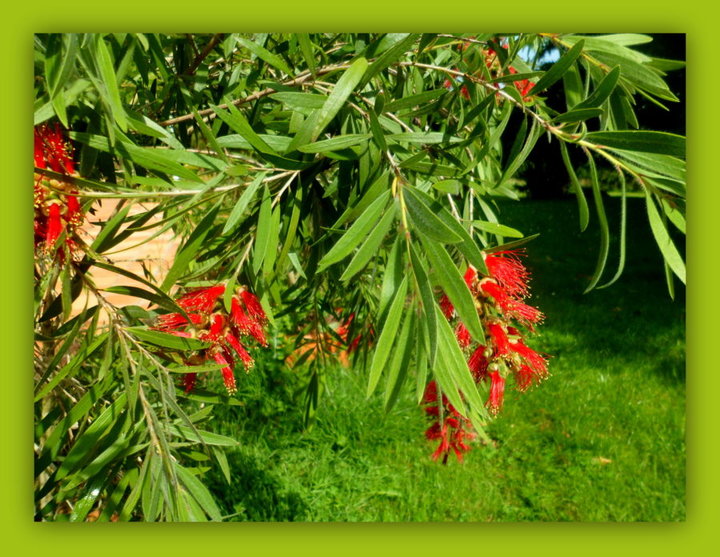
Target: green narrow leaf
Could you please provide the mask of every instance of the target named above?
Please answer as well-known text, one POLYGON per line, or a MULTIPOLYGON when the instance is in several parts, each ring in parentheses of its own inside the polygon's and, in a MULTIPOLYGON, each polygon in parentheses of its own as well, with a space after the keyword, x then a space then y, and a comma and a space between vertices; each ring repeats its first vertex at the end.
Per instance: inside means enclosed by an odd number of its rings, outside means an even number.
POLYGON ((396 401, 401 388, 407 376, 412 354, 411 347, 416 346, 414 341, 416 328, 415 323, 416 319, 414 311, 407 311, 401 329, 395 344, 393 356, 389 363, 387 374, 387 380, 385 388, 384 397, 385 411, 389 413, 396 401))
POLYGON ((273 53, 256 43, 243 37, 236 37, 236 41, 241 45, 250 51, 265 62, 289 76, 293 75, 292 71, 281 57, 273 53))
POLYGON ((472 295, 457 267, 445 249, 441 244, 428 239, 422 238, 422 243, 429 261, 440 285, 454 306, 460 318, 467 328, 473 338, 478 342, 484 342, 484 335, 472 295))
POLYGON ((397 34, 397 42, 392 46, 381 54, 370 66, 366 74, 359 85, 361 89, 374 77, 400 58, 404 53, 408 51, 418 38, 418 34, 411 33, 405 34, 397 34))
POLYGON ((565 165, 569 175, 573 189, 575 192, 578 204, 580 227, 581 232, 587 228, 589 221, 589 211, 587 201, 583 191, 570 160, 566 145, 563 141, 559 141, 563 161, 565 165))
POLYGON ((605 288, 611 285, 618 280, 622 273, 625 265, 626 247, 626 232, 627 210, 626 181, 623 173, 619 171, 619 177, 621 185, 621 209, 620 226, 619 249, 619 259, 618 268, 615 275, 609 281, 602 285, 597 287, 599 289, 605 288))
POLYGON ((171 334, 140 327, 126 327, 125 330, 133 336, 139 339, 161 347, 169 348, 175 350, 190 351, 203 349, 211 346, 207 343, 194 338, 181 337, 171 334))
POLYGON ((168 433, 177 437, 187 440, 213 446, 219 446, 234 447, 239 445, 239 441, 230 437, 202 430, 194 430, 188 427, 179 425, 172 425, 168 427, 168 433))
POLYGON ((389 309, 387 317, 380 332, 371 365, 368 381, 366 396, 371 396, 375 389, 386 364, 392 347, 396 338, 397 331, 403 314, 407 287, 407 277, 404 277, 397 290, 389 309))
POLYGON ((538 94, 549 87, 564 76, 582 52, 584 45, 584 41, 580 40, 557 61, 535 84, 532 90, 533 94, 538 94))
POLYGON ((114 120, 123 132, 127 131, 127 118, 121 101, 117 78, 110 53, 104 40, 99 36, 97 40, 97 60, 101 77, 108 94, 108 98, 112 111, 112 115, 114 120))
POLYGON ((425 266, 418 256, 414 246, 411 246, 410 250, 413 273, 415 277, 422 304, 422 310, 424 317, 424 325, 427 331, 427 340, 428 346, 426 363, 429 363, 430 367, 434 366, 437 350, 437 322, 435 308, 436 302, 432 287, 428 277, 428 272, 425 266))
POLYGON ((220 205, 218 204, 209 210, 199 223, 185 243, 177 253, 175 259, 164 280, 161 286, 161 290, 168 290, 174 283, 185 271, 190 263, 196 256, 213 227, 220 205))
POLYGON ((292 151, 308 143, 313 143, 341 109, 359 82, 368 67, 368 61, 361 57, 354 61, 350 67, 345 71, 336 84, 333 90, 321 108, 311 117, 307 119, 300 130, 292 141, 288 150, 292 151))
POLYGON ((327 99, 327 96, 314 93, 304 93, 289 91, 283 91, 269 95, 269 98, 283 103, 293 110, 314 109, 322 108, 327 99))
POLYGON ((316 59, 313 50, 313 46, 308 33, 299 33, 296 35, 304 59, 307 64, 311 74, 315 75, 316 71, 316 59))
POLYGON ((416 195, 415 188, 409 187, 403 187, 403 196, 410 216, 417 229, 424 235, 430 239, 445 243, 457 243, 462 242, 463 238, 457 234, 448 226, 425 204, 420 196, 416 195))
POLYGON ((584 140, 601 146, 639 152, 663 154, 681 158, 685 157, 686 145, 685 137, 675 134, 655 131, 633 130, 620 130, 618 131, 606 131, 590 132, 585 135, 584 140))
POLYGON ((64 478, 67 474, 72 472, 85 461, 104 433, 111 428, 125 411, 127 401, 127 397, 125 393, 121 393, 115 401, 105 409, 85 431, 76 438, 74 444, 65 457, 58 469, 55 476, 56 480, 64 478))
POLYGON ((659 213, 651 194, 647 191, 646 196, 646 202, 648 216, 653 234, 665 261, 670 268, 685 285, 686 282, 686 273, 685 264, 681 256, 673 242, 659 213))
POLYGON ((339 279, 344 282, 349 280, 365 267, 370 260, 377 252, 391 225, 394 220, 395 214, 392 207, 386 211, 386 212, 376 227, 375 226, 348 265, 346 269, 339 279))
POLYGON ((229 215, 221 234, 224 235, 234 230, 247 216, 245 212, 248 206, 253 200, 258 189, 266 176, 266 172, 260 172, 255 178, 245 189, 233 208, 229 215))
POLYGON ((472 223, 473 227, 488 233, 495 234, 502 236, 514 238, 521 238, 524 236, 522 232, 508 226, 496 223, 485 221, 473 221, 472 223))
POLYGON ((281 214, 280 207, 276 207, 271 214, 270 225, 268 232, 268 239, 266 243, 266 248, 262 266, 263 273, 266 277, 271 274, 277 257, 279 240, 279 231, 281 214))
POLYGON ((537 120, 533 119, 530 131, 522 148, 516 156, 510 160, 501 177, 498 181, 496 187, 502 186, 509 178, 513 176, 520 167, 530 153, 542 133, 542 128, 537 124, 537 120))
POLYGON ((67 321, 72 311, 73 296, 72 293, 72 277, 71 273, 72 265, 65 265, 61 274, 61 296, 63 312, 63 320, 67 321))
POLYGON ((270 237, 270 231, 272 224, 272 213, 271 198, 267 185, 264 189, 263 198, 258 215, 254 246, 254 251, 252 263, 253 271, 256 275, 262 266, 263 260, 266 254, 270 237))
MULTIPOLYGON (((269 154, 277 154, 276 151, 257 134, 245 117, 232 103, 228 103, 228 112, 210 103, 210 108, 234 131, 247 141, 253 148, 262 153, 269 154)), ((219 147, 224 145, 220 142, 218 142, 219 147)))
POLYGON ((325 256, 319 261, 318 272, 321 272, 329 266, 338 262, 348 256, 378 222, 380 215, 385 207, 389 194, 387 190, 379 195, 344 234, 340 238, 325 256))
POLYGON ((593 193, 593 197, 600 227, 600 247, 597 264, 594 272, 589 284, 583 293, 589 293, 599 281, 606 264, 609 251, 609 230, 598 179, 596 166, 592 154, 587 153, 591 171, 591 178, 593 193))
POLYGON ((603 115, 604 111, 598 108, 584 108, 582 109, 575 109, 559 115, 555 117, 552 121, 558 123, 572 123, 584 121, 593 118, 598 117, 603 115))
POLYGON ((76 355, 62 368, 56 373, 54 377, 41 388, 46 377, 36 384, 36 394, 34 400, 35 403, 56 387, 60 382, 80 365, 99 348, 104 344, 108 337, 108 333, 104 333, 95 338, 91 344, 80 349, 76 355))
POLYGON ((470 418, 475 428, 480 435, 487 438, 483 428, 484 424, 489 418, 488 413, 478 391, 464 356, 458 344, 453 331, 448 322, 442 314, 440 308, 436 306, 435 310, 437 314, 438 324, 438 356, 434 370, 439 385, 442 391, 456 408, 461 409, 467 408, 467 412, 462 412, 470 418))
POLYGON ((597 86, 590 96, 573 107, 572 112, 580 109, 588 109, 601 106, 614 90, 618 82, 620 75, 620 66, 615 66, 602 80, 597 86))
POLYGON ((319 141, 299 147, 298 151, 305 153, 320 153, 334 151, 354 146, 368 141, 373 136, 370 134, 348 134, 334 137, 330 139, 319 141))
POLYGON ((468 232, 464 227, 450 212, 424 192, 414 189, 413 194, 424 202, 427 207, 457 236, 461 239, 461 242, 453 244, 463 255, 467 260, 471 264, 482 274, 487 276, 489 274, 482 253, 468 232))

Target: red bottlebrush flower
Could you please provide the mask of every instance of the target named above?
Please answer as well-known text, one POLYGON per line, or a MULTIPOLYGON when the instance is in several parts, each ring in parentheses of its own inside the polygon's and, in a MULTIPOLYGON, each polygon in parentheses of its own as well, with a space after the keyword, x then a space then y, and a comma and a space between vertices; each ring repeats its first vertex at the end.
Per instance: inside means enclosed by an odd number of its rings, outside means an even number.
POLYGON ((518 257, 522 251, 504 251, 491 254, 485 255, 485 262, 491 277, 501 284, 507 294, 511 296, 522 298, 527 297, 529 290, 528 285, 529 273, 518 257))
MULTIPOLYGON (((159 317, 157 325, 153 328, 178 336, 195 337, 211 345, 188 359, 193 362, 211 359, 220 364, 224 383, 229 394, 236 392, 235 379, 233 373, 236 357, 240 357, 247 372, 254 364, 254 360, 239 339, 248 334, 266 346, 263 324, 267 319, 256 297, 243 289, 238 291, 231 299, 231 311, 228 315, 220 298, 225 292, 225 285, 217 285, 212 287, 197 289, 187 293, 177 299, 177 304, 187 311, 187 317, 180 313, 171 313, 159 317), (192 333, 185 329, 192 328, 192 333), (252 311, 252 316, 247 312, 252 311)), ((184 388, 187 392, 195 386, 195 377, 191 374, 187 374, 183 381, 184 388)))
POLYGON ((520 392, 527 390, 535 381, 539 380, 538 374, 531 368, 528 365, 522 364, 516 370, 514 374, 516 387, 520 392))
POLYGON ((186 373, 183 378, 183 383, 184 390, 187 394, 194 389, 196 383, 197 377, 197 373, 186 373))
POLYGON ((257 296, 246 290, 242 290, 240 295, 249 315, 254 319, 260 323, 263 324, 267 322, 267 317, 257 296))
POLYGON ((225 337, 226 342, 232 347, 241 359, 247 372, 254 366, 254 360, 247 351, 242 345, 236 337, 229 331, 225 337))
POLYGON ((438 402, 438 393, 436 381, 431 381, 426 387, 423 400, 426 405, 425 412, 433 418, 433 424, 426 430, 425 435, 428 440, 441 440, 438 446, 431 456, 434 461, 443 455, 443 463, 446 463, 451 450, 455 453, 458 461, 462 462, 464 453, 471 449, 466 441, 474 438, 475 434, 471 432, 470 422, 452 406, 444 395, 442 397, 443 413, 442 423, 440 419, 440 406, 438 402))
POLYGON ((228 394, 233 395, 237 390, 234 375, 229 363, 222 354, 215 352, 212 357, 218 364, 222 366, 221 371, 224 383, 228 394))
POLYGON ((459 344, 461 348, 466 348, 470 345, 472 340, 469 332, 465 325, 461 321, 456 327, 455 333, 459 344))
POLYGON ((519 299, 511 297, 502 286, 490 280, 486 280, 481 283, 480 289, 486 294, 493 298, 505 317, 510 318, 514 318, 529 326, 542 320, 544 316, 540 311, 533 307, 526 304, 519 299))
POLYGON ((490 410, 493 414, 497 414, 502 407, 505 387, 505 379, 501 376, 499 372, 495 371, 488 374, 490 375, 491 383, 489 397, 487 403, 490 410))
POLYGON ((74 163, 72 157, 72 150, 70 144, 66 142, 62 132, 57 124, 54 127, 44 124, 34 128, 34 162, 36 167, 45 169, 45 167, 55 172, 71 175, 75 173, 74 163))
POLYGON ((223 295, 225 291, 225 285, 218 285, 213 287, 196 289, 185 294, 177 300, 177 304, 188 312, 190 311, 202 313, 211 313, 219 297, 223 295))
POLYGON ((514 353, 518 354, 535 373, 538 378, 541 379, 547 376, 547 361, 544 356, 540 354, 524 344, 522 340, 520 339, 509 342, 509 347, 514 353))
POLYGON ((45 241, 47 246, 50 247, 54 246, 56 242, 62 233, 63 227, 61 220, 61 209, 59 203, 52 203, 48 208, 48 212, 46 228, 46 236, 45 241))
POLYGON ((464 279, 467 286, 473 293, 474 291, 474 283, 478 276, 477 271, 472 265, 469 265, 464 275, 464 279))
MULTIPOLYGON (((81 244, 75 235, 75 231, 83 223, 83 214, 81 204, 76 196, 78 192, 69 181, 47 177, 40 173, 34 173, 34 216, 35 246, 46 253, 53 251, 60 237, 65 233, 64 243, 70 253, 77 250, 81 244)), ((58 125, 53 127, 45 124, 34 128, 34 163, 37 168, 46 169, 69 176, 75 175, 71 146, 64 138, 58 125)), ((65 251, 59 251, 60 257, 64 257, 65 251)))
POLYGON ((494 349, 493 353, 494 357, 502 356, 508 354, 510 349, 509 342, 506 333, 501 325, 497 323, 490 323, 487 327, 494 349))
POLYGON ((476 383, 487 378, 488 374, 487 370, 489 364, 486 352, 488 352, 488 348, 484 346, 480 345, 472 354, 468 361, 468 366, 476 383))
POLYGON ((444 316, 449 320, 452 318, 454 311, 454 307, 447 295, 443 294, 440 299, 439 305, 444 316))

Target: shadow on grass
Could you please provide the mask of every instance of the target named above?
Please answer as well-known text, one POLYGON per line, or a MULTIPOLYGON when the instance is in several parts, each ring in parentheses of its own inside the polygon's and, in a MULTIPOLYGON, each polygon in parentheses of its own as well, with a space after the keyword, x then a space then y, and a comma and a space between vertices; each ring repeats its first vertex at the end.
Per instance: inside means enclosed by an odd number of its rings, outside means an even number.
MULTIPOLYGON (((613 360, 615 370, 619 361, 625 366, 643 365, 665 380, 677 384, 685 381, 685 287, 675 278, 675 301, 669 296, 660 253, 650 232, 643 198, 628 200, 626 259, 623 274, 613 285, 584 294, 596 266, 600 243, 596 216, 591 213, 591 224, 585 232, 580 233, 576 205, 574 199, 501 204, 504 222, 523 231, 527 235, 539 233, 541 237, 527 245, 527 265, 533 275, 533 295, 531 302, 541 308, 547 317, 538 342, 546 352, 558 359, 569 353, 595 359, 600 369, 604 360, 613 360)), ((611 234, 610 254, 600 285, 604 284, 616 273, 619 257, 618 243, 620 206, 617 198, 607 198, 605 203, 611 234)))

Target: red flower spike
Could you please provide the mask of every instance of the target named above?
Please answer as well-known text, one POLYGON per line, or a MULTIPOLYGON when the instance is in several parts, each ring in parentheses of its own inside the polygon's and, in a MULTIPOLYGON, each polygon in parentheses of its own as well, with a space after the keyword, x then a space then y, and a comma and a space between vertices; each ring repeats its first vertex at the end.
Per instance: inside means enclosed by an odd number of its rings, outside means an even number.
POLYGON ((443 294, 440 299, 439 305, 444 316, 449 320, 452 318, 454 311, 454 307, 452 303, 449 299, 447 295, 443 294))
POLYGON ((41 168, 47 168, 55 172, 71 175, 75 173, 74 164, 72 157, 71 146, 66 142, 62 132, 57 124, 52 128, 46 124, 34 128, 34 162, 36 167, 41 168))
POLYGON ((225 337, 225 341, 231 346, 240 357, 245 367, 246 371, 249 371, 250 368, 254 366, 254 360, 247 351, 242 345, 236 337, 232 333, 228 333, 225 337))
POLYGON ((196 373, 186 373, 183 378, 183 387, 185 392, 188 393, 193 390, 196 383, 197 375, 196 373))
POLYGON ((499 372, 495 371, 490 373, 491 384, 489 396, 487 403, 490 410, 493 414, 497 414, 502 407, 505 384, 505 379, 501 376, 499 372))
POLYGON ((232 369, 229 364, 229 363, 222 354, 217 352, 213 354, 213 358, 218 364, 222 366, 221 371, 224 383, 228 394, 232 395, 237 391, 236 387, 235 378, 232 369))
POLYGON ((527 297, 529 290, 528 285, 529 273, 518 257, 522 251, 503 251, 485 256, 485 262, 490 274, 504 289, 507 295, 522 298, 527 297))
POLYGON ((521 339, 510 343, 508 348, 522 357, 530 368, 536 373, 539 378, 544 378, 547 374, 547 360, 540 354, 524 344, 521 339))
POLYGON ((497 323, 492 323, 488 325, 488 330, 494 349, 494 358, 508 354, 510 348, 507 336, 502 326, 497 323))
POLYGON ((466 348, 470 345, 472 340, 470 334, 468 330, 461 321, 457 326, 455 331, 456 337, 461 348, 466 348))
POLYGON ((464 279, 466 284, 471 291, 474 290, 473 286, 475 281, 477 277, 477 270, 471 264, 466 271, 464 275, 464 279))
POLYGON ((539 380, 538 374, 533 369, 523 363, 515 372, 514 376, 517 389, 522 392, 528 389, 535 381, 539 380))
POLYGON ((261 304, 257 296, 246 290, 243 290, 240 295, 249 315, 254 319, 262 324, 267 322, 267 317, 261 304))
POLYGON ((48 211, 47 224, 45 241, 48 248, 53 247, 62 233, 63 229, 60 212, 60 207, 59 203, 53 203, 49 206, 48 211))
POLYGON ((195 311, 208 314, 212 312, 219 297, 223 295, 225 291, 225 285, 218 285, 213 287, 197 289, 187 293, 180 297, 177 302, 181 307, 187 311, 195 311))
POLYGON ((485 354, 487 347, 480 345, 472 354, 468 361, 468 366, 472 374, 475 381, 478 382, 487 378, 489 373, 487 371, 489 363, 485 354))

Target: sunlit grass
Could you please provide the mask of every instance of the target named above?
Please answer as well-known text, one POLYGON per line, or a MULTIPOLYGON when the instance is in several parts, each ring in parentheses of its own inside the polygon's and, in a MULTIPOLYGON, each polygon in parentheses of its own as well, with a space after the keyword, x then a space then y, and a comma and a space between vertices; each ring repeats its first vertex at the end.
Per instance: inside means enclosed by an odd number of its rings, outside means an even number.
MULTIPOLYGON (((424 440, 425 419, 410 388, 390 414, 385 414, 380 400, 364 398, 365 379, 350 369, 327 370, 328 384, 312 430, 299 432, 300 413, 281 377, 248 376, 238 395, 246 397, 247 407, 216 411, 216 429, 237 437, 242 445, 228 456, 234 481, 228 486, 219 473, 212 472, 211 485, 230 520, 363 521, 677 521, 685 518, 684 385, 684 293, 678 290, 675 303, 668 298, 659 253, 648 234, 641 200, 630 200, 628 262, 624 276, 611 288, 582 295, 596 262, 597 239, 592 228, 580 236, 574 205, 565 201, 525 202, 504 208, 505 222, 529 234, 542 230, 543 236, 528 246, 528 264, 534 276, 532 301, 548 315, 532 346, 551 355, 551 378, 525 394, 509 390, 503 411, 489 429, 494 446, 476 446, 461 464, 451 459, 446 467, 428 458, 434 448, 424 440)), ((607 202, 613 227, 617 199, 607 202)), ((606 276, 614 274, 613 255, 606 276)))

